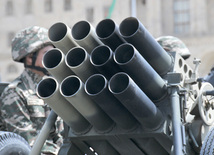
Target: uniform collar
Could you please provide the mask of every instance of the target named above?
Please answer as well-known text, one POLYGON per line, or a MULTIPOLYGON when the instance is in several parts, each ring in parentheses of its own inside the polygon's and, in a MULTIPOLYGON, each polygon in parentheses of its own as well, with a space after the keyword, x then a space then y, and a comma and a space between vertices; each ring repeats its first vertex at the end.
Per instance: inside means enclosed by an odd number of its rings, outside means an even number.
POLYGON ((42 79, 42 76, 39 75, 33 72, 29 69, 25 68, 22 74, 21 73, 21 78, 26 87, 33 90, 35 93, 37 85, 42 79))

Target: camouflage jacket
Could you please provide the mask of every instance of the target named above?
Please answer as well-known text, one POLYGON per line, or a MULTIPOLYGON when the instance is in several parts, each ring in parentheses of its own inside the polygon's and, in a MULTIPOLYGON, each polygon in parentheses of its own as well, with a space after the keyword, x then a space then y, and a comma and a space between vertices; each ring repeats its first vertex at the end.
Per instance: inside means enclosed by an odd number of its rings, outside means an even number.
MULTIPOLYGON (((41 129, 51 109, 45 104, 43 100, 38 98, 36 94, 36 87, 38 83, 42 78, 28 69, 25 69, 22 74, 7 86, 3 92, 1 96, 0 102, 1 114, 1 119, 3 122, 3 130, 14 132, 20 135, 26 139, 31 146, 35 143, 36 137, 41 129)), ((46 141, 41 153, 48 153, 57 154, 59 147, 56 143, 61 142, 61 136, 57 133, 59 128, 54 128, 50 137, 50 138, 46 141)))
POLYGON ((203 79, 203 80, 212 84, 213 87, 214 85, 214 68, 213 66, 211 70, 203 79))

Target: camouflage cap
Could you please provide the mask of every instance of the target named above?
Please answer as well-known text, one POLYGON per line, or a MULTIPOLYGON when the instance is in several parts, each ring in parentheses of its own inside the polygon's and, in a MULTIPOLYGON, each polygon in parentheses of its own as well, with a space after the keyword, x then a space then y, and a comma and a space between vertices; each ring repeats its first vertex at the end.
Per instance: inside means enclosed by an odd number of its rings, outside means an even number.
POLYGON ((170 51, 174 52, 173 51, 178 53, 185 59, 189 58, 191 54, 190 54, 189 50, 183 42, 179 39, 173 36, 162 36, 156 39, 156 40, 166 51, 170 51))
POLYGON ((12 57, 14 61, 21 62, 24 57, 29 54, 35 52, 39 49, 45 44, 51 44, 48 37, 48 30, 44 28, 36 26, 32 26, 21 30, 21 31, 16 34, 12 41, 12 48, 11 53, 12 51, 12 57))

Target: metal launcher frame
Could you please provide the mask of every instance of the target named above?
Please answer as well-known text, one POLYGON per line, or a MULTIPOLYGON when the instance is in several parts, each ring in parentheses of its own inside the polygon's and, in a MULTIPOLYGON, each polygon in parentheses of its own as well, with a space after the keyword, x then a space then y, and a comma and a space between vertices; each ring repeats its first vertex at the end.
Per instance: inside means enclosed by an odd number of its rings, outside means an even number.
POLYGON ((61 155, 66 155, 70 154, 81 155, 85 154, 90 155, 128 155, 132 154, 141 155, 164 155, 169 154, 180 155, 185 154, 192 155, 199 152, 205 136, 212 126, 214 117, 212 96, 208 93, 214 89, 210 84, 199 80, 197 71, 200 61, 196 59, 194 61, 195 67, 193 70, 182 57, 178 53, 165 51, 139 21, 135 17, 130 17, 123 20, 119 27, 110 19, 106 19, 100 22, 95 29, 86 21, 81 21, 74 25, 72 29, 63 23, 56 23, 49 30, 49 37, 56 48, 47 52, 43 59, 43 64, 53 77, 46 78, 40 82, 37 88, 37 94, 49 104, 53 111, 65 121, 64 141, 59 153, 61 155))

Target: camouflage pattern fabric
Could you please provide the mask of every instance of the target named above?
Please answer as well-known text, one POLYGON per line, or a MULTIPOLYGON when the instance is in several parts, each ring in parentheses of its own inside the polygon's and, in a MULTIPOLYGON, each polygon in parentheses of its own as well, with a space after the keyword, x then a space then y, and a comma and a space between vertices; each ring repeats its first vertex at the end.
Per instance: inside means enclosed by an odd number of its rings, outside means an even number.
MULTIPOLYGON (((15 132, 23 137, 28 141, 31 146, 35 143, 36 137, 41 129, 51 109, 45 104, 43 100, 39 99, 36 94, 36 86, 38 82, 43 78, 38 75, 34 73, 28 69, 25 69, 21 75, 10 84, 6 87, 1 96, 0 102, 1 114, 1 120, 3 120, 4 128, 7 131, 15 132)), ((62 137, 58 134, 62 129, 62 122, 61 120, 56 123, 60 124, 60 127, 54 128, 50 135, 50 138, 46 142, 42 149, 42 153, 48 153, 57 154, 59 147, 57 144, 58 142, 59 146, 62 142, 62 137)))
POLYGON ((162 36, 156 39, 156 41, 167 51, 176 52, 178 53, 185 59, 189 58, 191 54, 190 53, 188 49, 184 43, 179 39, 175 37, 171 36, 162 36))
POLYGON ((213 87, 214 85, 214 67, 212 67, 210 71, 203 79, 205 82, 208 82, 212 84, 213 87))
POLYGON ((30 27, 29 27, 22 30, 16 34, 12 41, 12 56, 13 60, 18 62, 22 62, 22 60, 25 56, 38 50, 42 46, 46 45, 51 44, 51 43, 48 37, 48 30, 42 27, 34 26, 30 27))

